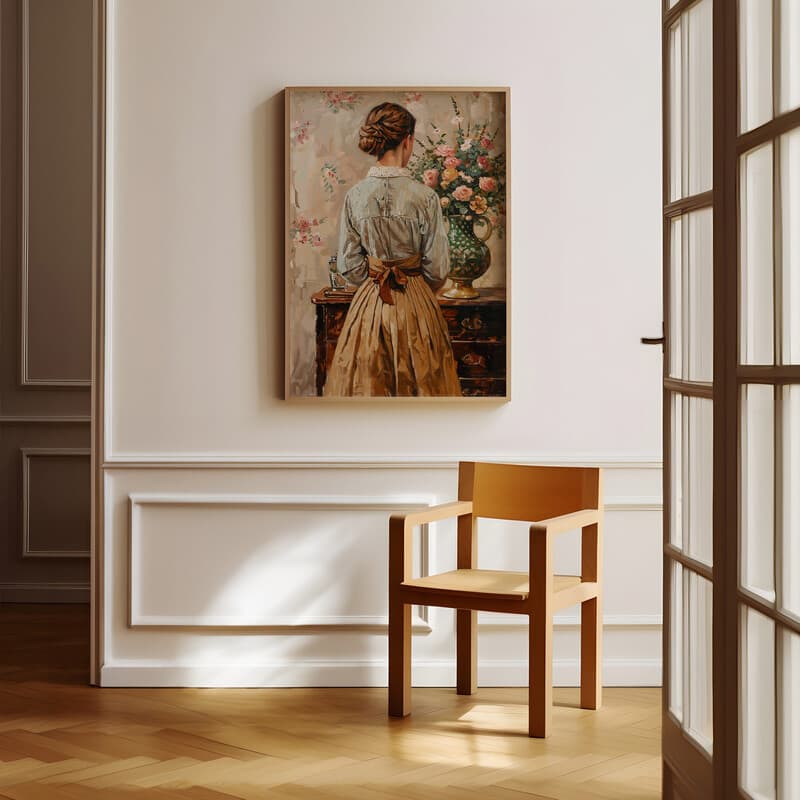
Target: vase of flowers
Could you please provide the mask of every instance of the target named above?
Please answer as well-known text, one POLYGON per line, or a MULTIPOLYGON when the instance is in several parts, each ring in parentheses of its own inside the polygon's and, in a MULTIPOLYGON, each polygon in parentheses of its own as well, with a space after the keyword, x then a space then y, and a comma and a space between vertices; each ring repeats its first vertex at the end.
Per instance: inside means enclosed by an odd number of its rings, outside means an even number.
POLYGON ((448 275, 454 285, 443 293, 447 298, 472 299, 479 297, 479 291, 472 286, 472 281, 484 275, 491 264, 491 252, 485 243, 491 235, 493 229, 491 223, 486 218, 478 218, 486 225, 484 236, 476 235, 475 228, 476 220, 470 215, 448 215, 444 218, 448 221, 448 237, 450 257, 450 271, 448 275))
POLYGON ((480 295, 471 283, 490 269, 491 254, 486 242, 495 231, 500 238, 503 234, 503 217, 505 210, 505 153, 494 155, 496 130, 490 134, 486 124, 464 127, 462 114, 455 99, 451 97, 454 114, 453 122, 457 127, 453 140, 449 143, 447 133, 430 123, 434 134, 426 136, 427 142, 417 139, 423 150, 414 156, 408 166, 416 178, 437 192, 448 227, 448 238, 450 253, 450 278, 455 285, 443 294, 447 297, 470 299, 480 295), (476 227, 483 230, 482 234, 476 234, 476 227))

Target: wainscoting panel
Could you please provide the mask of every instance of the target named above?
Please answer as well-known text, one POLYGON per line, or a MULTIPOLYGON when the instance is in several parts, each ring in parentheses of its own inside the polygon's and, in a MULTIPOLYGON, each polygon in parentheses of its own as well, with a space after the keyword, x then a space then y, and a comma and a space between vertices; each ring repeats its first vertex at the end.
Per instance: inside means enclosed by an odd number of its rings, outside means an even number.
POLYGON ((73 0, 69 3, 53 3, 46 0, 21 0, 22 81, 21 304, 20 348, 21 385, 28 387, 90 387, 92 211, 92 0, 73 0))
MULTIPOLYGON (((453 463, 365 463, 310 459, 302 463, 105 465, 106 655, 101 675, 103 685, 239 686, 386 685, 386 593, 388 517, 394 510, 449 501, 456 496, 457 469, 453 463)), ((649 465, 620 465, 607 467, 606 568, 607 585, 604 678, 607 685, 658 685, 661 679, 660 556, 660 470, 649 465)), ((523 620, 512 615, 479 615, 479 682, 483 685, 523 685, 527 679, 527 630, 523 620)), ((454 613, 448 609, 414 609, 413 680, 418 685, 453 685, 455 680, 454 613)), ((497 565, 525 569, 524 527, 482 520, 478 529, 481 566, 497 565)), ((417 534, 416 573, 455 567, 455 525, 444 521, 417 534)), ((556 619, 554 678, 557 684, 571 685, 577 682, 579 655, 576 611, 568 609, 556 619)), ((558 568, 569 568, 578 535, 568 534, 559 549, 558 568)))
MULTIPOLYGON (((386 568, 388 550, 385 532, 387 515, 431 505, 431 496, 348 497, 150 494, 130 496, 129 602, 131 627, 157 626, 294 628, 323 626, 365 628, 387 625, 386 568), (360 577, 357 581, 331 581, 330 564, 347 565, 347 573, 360 577)), ((427 548, 427 529, 422 534, 417 548, 427 548)), ((417 630, 430 630, 422 618, 416 617, 417 630)), ((423 563, 428 555, 421 550, 423 563)))
POLYGON ((4 421, 0 422, 0 479, 4 488, 0 495, 0 517, 5 522, 0 527, 0 602, 89 602, 89 559, 84 551, 88 544, 89 502, 88 425, 57 422, 4 421))
POLYGON ((22 552, 24 557, 55 558, 88 558, 90 533, 90 450, 86 448, 37 448, 22 450, 23 534, 22 552))

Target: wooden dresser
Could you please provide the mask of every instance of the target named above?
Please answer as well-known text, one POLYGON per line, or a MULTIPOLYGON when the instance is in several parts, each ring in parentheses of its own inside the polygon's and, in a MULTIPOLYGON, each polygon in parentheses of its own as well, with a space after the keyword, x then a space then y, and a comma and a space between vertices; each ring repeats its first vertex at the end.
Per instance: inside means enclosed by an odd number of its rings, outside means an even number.
MULTIPOLYGON (((459 374, 463 396, 504 397, 506 393, 506 294, 504 288, 481 289, 481 296, 473 300, 455 300, 436 295, 447 323, 459 374)), ((327 374, 351 299, 342 293, 324 289, 311 296, 316 308, 316 387, 318 396, 322 394, 327 374)))

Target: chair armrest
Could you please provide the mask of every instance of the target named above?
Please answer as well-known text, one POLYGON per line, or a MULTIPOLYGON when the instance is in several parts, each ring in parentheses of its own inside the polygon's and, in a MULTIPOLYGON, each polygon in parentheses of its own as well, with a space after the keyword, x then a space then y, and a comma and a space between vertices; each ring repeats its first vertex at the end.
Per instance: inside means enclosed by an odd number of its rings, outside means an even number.
POLYGON ((472 514, 473 506, 472 501, 457 501, 426 508, 406 514, 391 515, 389 523, 389 582, 390 588, 398 585, 404 580, 412 577, 412 544, 413 529, 417 525, 444 519, 468 515, 472 514))
POLYGON ((553 535, 580 528, 600 522, 602 515, 602 509, 587 509, 536 522, 531 525, 530 530, 530 534, 544 534, 553 535))
POLYGON ((398 527, 402 522, 403 530, 409 530, 417 525, 445 519, 467 515, 472 513, 473 507, 472 501, 456 501, 427 508, 406 514, 394 515, 390 516, 390 528, 398 527))

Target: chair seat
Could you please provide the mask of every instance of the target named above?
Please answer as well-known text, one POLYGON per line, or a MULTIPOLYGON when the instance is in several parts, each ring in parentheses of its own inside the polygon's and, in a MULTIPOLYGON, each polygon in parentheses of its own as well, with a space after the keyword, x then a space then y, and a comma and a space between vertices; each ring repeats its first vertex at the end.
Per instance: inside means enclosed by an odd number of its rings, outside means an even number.
MULTIPOLYGON (((465 595, 491 597, 497 599, 520 600, 527 599, 530 593, 528 572, 499 571, 476 569, 458 569, 456 570, 420 578, 409 579, 402 582, 401 586, 422 590, 433 593, 450 593, 457 592, 465 595)), ((580 576, 564 575, 553 575, 553 589, 554 593, 574 588, 582 582, 580 576)))

